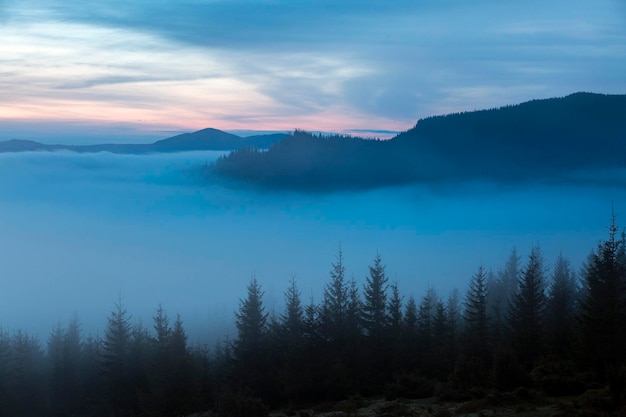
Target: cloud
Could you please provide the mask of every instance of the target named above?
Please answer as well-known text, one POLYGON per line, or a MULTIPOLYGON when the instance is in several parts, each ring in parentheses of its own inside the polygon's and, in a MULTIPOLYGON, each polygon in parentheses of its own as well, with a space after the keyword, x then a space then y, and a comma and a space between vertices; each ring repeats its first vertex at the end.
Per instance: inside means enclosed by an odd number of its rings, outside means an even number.
POLYGON ((384 130, 403 130, 414 124, 417 118, 448 111, 459 111, 515 103, 531 98, 554 97, 581 90, 617 93, 626 90, 626 30, 623 25, 624 9, 614 0, 600 0, 592 6, 556 0, 549 3, 534 0, 529 3, 482 1, 469 3, 456 0, 414 2, 398 1, 258 1, 137 1, 105 0, 92 4, 74 0, 62 3, 45 0, 25 2, 3 1, 0 54, 2 96, 0 103, 2 117, 33 119, 104 119, 110 122, 117 117, 128 123, 139 120, 155 124, 155 130, 205 127, 284 130, 299 127, 315 130, 341 130, 361 124, 384 130))

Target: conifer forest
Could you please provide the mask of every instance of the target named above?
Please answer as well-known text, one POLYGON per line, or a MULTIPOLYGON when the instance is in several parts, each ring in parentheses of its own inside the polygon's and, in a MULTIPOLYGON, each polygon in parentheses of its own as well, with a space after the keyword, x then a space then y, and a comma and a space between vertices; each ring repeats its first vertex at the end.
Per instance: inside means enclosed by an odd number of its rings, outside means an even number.
POLYGON ((121 296, 115 304, 100 335, 83 335, 79 316, 53 329, 45 342, 30 336, 26 331, 0 332, 0 416, 181 416, 212 409, 216 416, 260 416, 276 409, 303 407, 322 402, 374 397, 415 399, 436 397, 443 400, 462 401, 525 387, 549 396, 577 395, 592 387, 605 387, 611 398, 607 410, 619 410, 626 391, 626 238, 612 218, 606 238, 592 247, 583 269, 574 271, 564 253, 550 263, 543 257, 539 246, 533 246, 523 259, 514 248, 500 266, 475 265, 465 288, 441 295, 431 286, 424 294, 413 295, 410 288, 401 288, 388 276, 383 257, 375 255, 362 286, 348 278, 341 246, 331 262, 321 301, 303 299, 296 278, 286 279, 283 311, 269 311, 264 304, 263 283, 252 276, 233 316, 238 334, 211 347, 189 343, 182 318, 172 316, 159 304, 149 324, 136 324, 121 296))

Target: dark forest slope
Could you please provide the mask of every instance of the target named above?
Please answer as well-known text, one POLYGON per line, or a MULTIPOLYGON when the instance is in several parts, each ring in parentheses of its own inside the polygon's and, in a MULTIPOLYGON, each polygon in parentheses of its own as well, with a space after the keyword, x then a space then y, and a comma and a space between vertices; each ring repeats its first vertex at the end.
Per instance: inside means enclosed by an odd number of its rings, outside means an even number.
POLYGON ((499 182, 535 181, 539 180, 558 181, 569 180, 576 172, 626 166, 626 95, 605 95, 586 93, 578 93, 566 97, 532 101, 502 108, 438 116, 420 120, 415 127, 389 141, 376 141, 340 136, 321 137, 298 131, 270 148, 267 152, 240 150, 220 159, 212 169, 221 175, 270 187, 309 190, 320 190, 369 188, 413 182, 431 182, 483 179, 499 182))

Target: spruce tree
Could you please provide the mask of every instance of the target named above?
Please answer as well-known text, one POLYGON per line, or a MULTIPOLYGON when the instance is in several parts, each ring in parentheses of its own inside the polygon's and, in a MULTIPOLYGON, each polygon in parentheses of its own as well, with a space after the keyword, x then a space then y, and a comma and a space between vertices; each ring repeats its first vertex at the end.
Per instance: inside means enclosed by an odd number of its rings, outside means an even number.
POLYGON ((596 249, 590 256, 584 283, 586 297, 582 303, 581 333, 584 358, 592 367, 600 381, 609 383, 616 407, 620 402, 620 396, 624 386, 624 376, 620 374, 620 368, 625 364, 626 352, 626 264, 624 235, 620 240, 617 235, 618 231, 613 215, 609 231, 609 238, 599 244, 596 249))
POLYGON ((289 282, 289 286, 285 293, 285 312, 281 316, 281 326, 286 337, 289 343, 300 343, 304 330, 304 309, 301 300, 301 295, 296 283, 295 278, 292 277, 289 282))
POLYGON ((577 296, 578 290, 575 275, 571 270, 567 259, 561 253, 555 263, 548 291, 546 310, 546 327, 549 345, 551 352, 560 356, 564 356, 571 350, 574 340, 575 318, 577 307, 577 296))
POLYGON ((494 345, 498 345, 502 342, 506 332, 507 324, 507 313, 511 299, 517 291, 520 275, 520 258, 516 249, 514 246, 503 268, 495 275, 490 271, 487 275, 487 311, 490 319, 492 340, 494 345))
POLYGON ((464 313, 465 329, 466 347, 470 356, 477 356, 482 359, 486 359, 488 355, 489 326, 487 312, 487 276, 484 268, 481 264, 478 269, 470 281, 466 295, 464 305, 464 313))
POLYGON ((388 278, 385 273, 385 267, 382 263, 381 256, 377 254, 372 265, 369 266, 369 275, 366 279, 364 290, 364 299, 362 311, 362 319, 365 332, 369 339, 374 341, 374 343, 380 343, 383 337, 390 320, 387 311, 387 298, 388 278))
POLYGON ((330 282, 326 284, 324 291, 324 296, 320 314, 321 323, 324 335, 329 342, 341 345, 346 336, 347 318, 347 314, 349 306, 349 288, 348 283, 345 277, 345 267, 343 263, 343 253, 341 247, 339 247, 336 262, 333 263, 330 273, 330 282))
POLYGON ((111 414, 118 416, 130 415, 134 401, 135 391, 132 385, 131 374, 130 354, 131 334, 130 318, 120 296, 120 300, 116 303, 115 308, 109 315, 100 353, 100 363, 107 403, 111 414))
POLYGON ((269 383, 269 373, 267 360, 268 356, 267 347, 268 317, 263 304, 263 292, 257 279, 253 276, 247 288, 247 295, 245 299, 240 300, 239 308, 236 314, 236 326, 238 333, 237 338, 234 343, 234 355, 237 366, 240 384, 252 390, 255 395, 269 394, 271 387, 269 383))
POLYGON ((432 325, 436 298, 436 294, 433 288, 429 287, 426 293, 422 298, 418 306, 417 313, 417 331, 416 335, 417 345, 417 350, 415 353, 418 359, 419 366, 426 371, 431 371, 433 366, 432 359, 433 348, 432 325))
POLYGON ((530 253, 527 264, 522 272, 522 276, 519 282, 519 289, 513 296, 510 303, 507 317, 513 345, 521 362, 527 369, 531 368, 535 360, 539 358, 543 352, 545 337, 545 311, 546 301, 543 262, 540 250, 537 246, 533 246, 530 253))
POLYGON ((396 362, 395 371, 408 372, 414 371, 418 367, 419 359, 416 353, 419 347, 417 332, 418 326, 418 306, 412 293, 408 298, 404 306, 401 323, 401 327, 399 337, 398 357, 396 362))

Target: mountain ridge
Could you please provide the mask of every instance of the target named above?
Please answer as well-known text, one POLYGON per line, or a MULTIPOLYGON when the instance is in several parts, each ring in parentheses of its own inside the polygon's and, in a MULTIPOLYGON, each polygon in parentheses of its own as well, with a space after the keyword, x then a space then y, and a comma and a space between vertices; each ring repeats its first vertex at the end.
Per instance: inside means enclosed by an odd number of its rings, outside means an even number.
POLYGON ((156 141, 149 144, 123 144, 119 143, 82 145, 45 144, 30 140, 14 139, 0 142, 0 153, 13 152, 46 151, 50 152, 64 150, 83 153, 110 152, 120 154, 139 154, 210 150, 224 151, 240 149, 244 147, 261 148, 266 148, 275 142, 284 138, 286 134, 278 134, 256 135, 245 138, 212 128, 207 128, 195 132, 185 133, 156 141))
POLYGON ((589 93, 575 93, 564 97, 536 100, 492 109, 458 113, 420 119, 414 127, 387 141, 375 141, 354 137, 321 137, 298 131, 272 146, 265 152, 238 150, 222 157, 209 169, 207 173, 270 188, 315 191, 328 191, 344 189, 363 189, 417 183, 452 183, 462 181, 485 180, 503 184, 527 181, 569 181, 586 170, 601 170, 626 167, 626 95, 612 95, 589 93))

